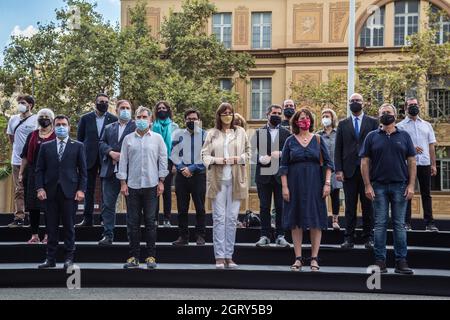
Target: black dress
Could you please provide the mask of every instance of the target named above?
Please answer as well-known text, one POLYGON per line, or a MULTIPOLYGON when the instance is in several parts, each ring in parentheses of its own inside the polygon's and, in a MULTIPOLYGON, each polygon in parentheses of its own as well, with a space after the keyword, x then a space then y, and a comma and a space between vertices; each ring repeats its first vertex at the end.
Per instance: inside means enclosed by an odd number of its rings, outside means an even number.
POLYGON ((322 169, 320 165, 320 152, 322 152, 323 161, 322 165, 334 170, 334 166, 322 137, 320 137, 320 148, 316 137, 313 137, 308 145, 304 147, 300 144, 293 134, 287 139, 282 152, 280 175, 287 175, 288 185, 290 196, 290 202, 284 201, 283 214, 283 227, 287 230, 291 230, 297 227, 305 230, 312 229, 327 229, 327 211, 325 199, 323 199, 323 176, 322 169))

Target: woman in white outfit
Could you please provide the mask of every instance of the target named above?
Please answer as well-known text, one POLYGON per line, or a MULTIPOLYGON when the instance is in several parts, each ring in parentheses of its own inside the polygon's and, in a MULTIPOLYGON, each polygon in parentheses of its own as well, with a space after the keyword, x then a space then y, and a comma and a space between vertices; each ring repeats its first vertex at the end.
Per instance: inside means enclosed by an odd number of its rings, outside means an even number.
POLYGON ((228 103, 222 103, 216 112, 216 120, 215 127, 208 132, 202 151, 202 158, 207 170, 207 197, 212 200, 213 210, 213 231, 214 251, 216 262, 216 267, 220 269, 237 267, 232 258, 234 250, 237 223, 241 200, 248 198, 247 163, 250 158, 250 146, 246 132, 242 127, 234 126, 234 108, 228 103))

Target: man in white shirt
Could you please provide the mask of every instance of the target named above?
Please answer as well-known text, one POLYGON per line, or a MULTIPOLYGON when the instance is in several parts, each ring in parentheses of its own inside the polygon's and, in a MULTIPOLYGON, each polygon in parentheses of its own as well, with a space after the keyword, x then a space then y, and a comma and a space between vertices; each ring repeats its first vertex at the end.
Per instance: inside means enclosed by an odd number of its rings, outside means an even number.
POLYGON ((164 189, 164 180, 168 173, 168 160, 167 149, 162 136, 150 130, 150 126, 152 119, 152 113, 148 108, 140 107, 136 110, 136 131, 128 135, 124 139, 120 155, 119 166, 119 171, 116 176, 121 182, 121 193, 127 197, 127 221, 128 235, 130 243, 130 256, 123 268, 127 269, 139 267, 140 247, 140 224, 142 215, 144 215, 145 227, 146 233, 144 237, 146 239, 147 257, 146 262, 147 268, 152 269, 156 268, 155 252, 156 232, 155 218, 157 202, 157 197, 163 193, 164 189))
MULTIPOLYGON (((409 133, 416 149, 417 176, 419 184, 424 214, 424 219, 426 226, 426 231, 437 232, 439 231, 434 222, 432 212, 432 199, 430 194, 431 190, 431 176, 437 175, 436 162, 436 157, 435 148, 436 140, 433 128, 430 123, 424 120, 419 117, 420 109, 417 98, 408 98, 406 102, 407 110, 407 117, 397 125, 399 128, 409 133)), ((407 209, 406 220, 405 226, 407 230, 411 230, 411 201, 409 201, 407 209)))
POLYGON ((12 163, 14 187, 14 194, 15 210, 13 222, 8 225, 10 227, 22 227, 24 224, 25 213, 24 198, 24 191, 23 182, 19 181, 19 174, 21 162, 20 154, 21 154, 27 138, 30 133, 38 128, 37 120, 37 116, 31 112, 35 104, 34 97, 27 95, 22 95, 17 98, 19 114, 12 116, 8 123, 7 132, 10 141, 13 147, 11 162, 12 163))

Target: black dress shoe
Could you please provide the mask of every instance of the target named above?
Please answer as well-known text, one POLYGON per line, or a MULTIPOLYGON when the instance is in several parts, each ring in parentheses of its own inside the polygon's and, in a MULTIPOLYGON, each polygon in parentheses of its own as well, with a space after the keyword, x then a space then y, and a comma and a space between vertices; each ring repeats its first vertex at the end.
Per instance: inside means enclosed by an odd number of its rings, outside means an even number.
POLYGON ((47 259, 46 261, 45 259, 45 262, 39 265, 38 264, 38 269, 43 269, 54 268, 56 267, 56 263, 53 261, 51 261, 47 259))
POLYGON ((179 246, 184 246, 189 245, 188 239, 184 237, 180 236, 179 235, 178 239, 173 242, 172 241, 172 245, 179 246))
POLYGON ((80 223, 75 225, 75 227, 91 227, 93 226, 93 222, 85 219, 80 223))
POLYGON ((345 242, 341 244, 341 248, 344 249, 350 249, 354 248, 354 243, 352 241, 346 240, 345 241, 345 242))
POLYGON ((98 245, 103 246, 109 246, 113 244, 113 242, 111 238, 107 237, 103 237, 98 243, 98 245))
POLYGON ((73 266, 74 263, 72 259, 66 259, 64 263, 63 267, 66 271, 69 267, 73 266))
POLYGON ((414 273, 412 269, 409 268, 406 260, 400 260, 396 262, 395 273, 403 274, 407 275, 411 275, 414 273))
POLYGON ((378 259, 375 263, 375 265, 379 267, 380 271, 381 274, 386 273, 388 272, 385 261, 379 260, 378 259))
POLYGON ((370 240, 365 243, 365 248, 369 250, 373 250, 374 249, 374 245, 373 241, 370 240))

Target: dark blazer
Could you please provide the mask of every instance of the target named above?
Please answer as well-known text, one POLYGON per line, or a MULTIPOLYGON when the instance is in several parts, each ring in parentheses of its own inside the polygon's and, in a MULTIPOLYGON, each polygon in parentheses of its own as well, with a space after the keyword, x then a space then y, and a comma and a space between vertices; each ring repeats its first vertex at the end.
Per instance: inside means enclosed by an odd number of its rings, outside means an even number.
POLYGON ((378 128, 379 126, 378 120, 364 114, 360 128, 359 138, 357 140, 352 118, 351 116, 339 122, 337 130, 335 152, 335 172, 343 171, 345 179, 350 178, 354 175, 357 165, 359 157, 359 152, 368 133, 378 128))
POLYGON ((104 130, 101 138, 99 144, 99 149, 100 155, 101 165, 100 178, 108 178, 114 176, 114 167, 112 159, 109 155, 110 151, 120 152, 121 150, 123 140, 125 136, 135 131, 136 129, 136 125, 134 121, 130 120, 127 124, 124 130, 122 135, 119 140, 118 134, 119 132, 119 122, 115 122, 106 126, 104 130))
POLYGON ((58 183, 60 185, 64 194, 67 199, 74 199, 77 191, 81 191, 86 192, 87 180, 87 173, 85 149, 83 144, 69 138, 63 154, 61 162, 58 160, 57 149, 57 139, 41 144, 36 167, 36 190, 43 188, 46 191, 48 200, 56 197, 58 183))
POLYGON ((105 127, 109 124, 118 121, 117 117, 107 112, 105 114, 105 118, 102 130, 101 129, 100 137, 98 134, 96 120, 96 115, 95 111, 82 115, 78 124, 77 135, 77 140, 83 143, 87 151, 87 168, 90 169, 96 164, 97 159, 99 159, 99 142, 105 127))
POLYGON ((266 184, 271 182, 271 177, 274 176, 276 177, 277 181, 281 183, 281 179, 278 175, 280 165, 281 157, 276 163, 272 164, 272 162, 266 165, 260 163, 259 158, 265 155, 270 155, 272 151, 282 151, 286 140, 291 134, 291 132, 280 125, 279 127, 278 136, 273 144, 270 133, 267 123, 263 128, 257 129, 251 141, 253 160, 256 164, 255 181, 257 183, 266 184), (261 168, 270 168, 267 174, 261 175, 261 168), (261 137, 265 137, 266 145, 264 148, 262 145, 263 141, 261 141, 261 137), (278 144, 276 143, 278 138, 278 144))

